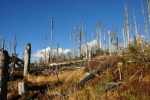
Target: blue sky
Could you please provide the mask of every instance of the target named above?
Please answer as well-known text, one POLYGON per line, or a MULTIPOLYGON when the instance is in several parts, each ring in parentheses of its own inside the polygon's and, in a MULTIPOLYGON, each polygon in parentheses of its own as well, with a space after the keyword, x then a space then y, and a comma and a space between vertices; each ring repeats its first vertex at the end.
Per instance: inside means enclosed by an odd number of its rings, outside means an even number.
MULTIPOLYGON (((128 3, 129 19, 130 22, 133 26, 133 20, 132 7, 134 8, 135 16, 136 14, 137 24, 140 28, 140 32, 145 35, 144 30, 143 20, 141 6, 141 1, 143 1, 145 11, 147 11, 145 0, 0 0, 0 38, 1 40, 3 36, 6 40, 6 47, 9 48, 9 43, 10 41, 14 41, 14 34, 18 35, 17 36, 17 53, 19 53, 19 57, 21 57, 27 43, 30 42, 32 47, 32 54, 36 53, 38 49, 39 50, 40 50, 44 48, 45 37, 47 34, 48 38, 47 45, 48 47, 50 44, 50 18, 52 17, 54 18, 53 41, 53 47, 55 50, 57 42, 61 47, 61 41, 63 38, 64 44, 64 49, 70 48, 70 29, 74 30, 73 29, 74 25, 76 25, 76 27, 83 21, 85 26, 86 26, 88 37, 88 42, 92 41, 91 35, 92 37, 92 28, 95 29, 97 21, 101 21, 105 23, 107 32, 108 30, 112 31, 112 29, 116 26, 118 27, 118 31, 120 39, 122 38, 122 29, 124 26, 124 20, 125 16, 124 11, 124 3, 128 3)), ((13 52, 13 46, 11 51, 13 52)))

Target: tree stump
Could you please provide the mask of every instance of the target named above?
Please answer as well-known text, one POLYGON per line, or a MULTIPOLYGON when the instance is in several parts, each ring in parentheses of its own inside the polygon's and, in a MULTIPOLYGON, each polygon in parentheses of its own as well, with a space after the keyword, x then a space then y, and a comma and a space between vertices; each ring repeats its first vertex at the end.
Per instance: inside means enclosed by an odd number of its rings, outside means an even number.
POLYGON ((28 82, 24 81, 20 82, 18 82, 18 94, 21 95, 25 93, 28 89, 28 82))
POLYGON ((27 76, 28 72, 29 74, 30 68, 30 63, 31 49, 31 44, 29 42, 26 47, 25 52, 24 65, 24 76, 27 76))
POLYGON ((4 50, 3 50, 1 51, 0 52, 0 100, 7 100, 7 88, 8 76, 7 78, 8 74, 8 63, 9 57, 8 56, 8 52, 4 50))

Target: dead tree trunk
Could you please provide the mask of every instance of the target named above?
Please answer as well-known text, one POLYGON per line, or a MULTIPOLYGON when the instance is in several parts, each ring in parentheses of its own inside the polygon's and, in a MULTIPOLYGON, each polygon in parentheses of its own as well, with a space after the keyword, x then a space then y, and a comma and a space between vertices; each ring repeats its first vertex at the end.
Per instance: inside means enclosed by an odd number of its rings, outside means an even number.
POLYGON ((1 50, 3 51, 0 51, 0 100, 7 100, 7 88, 8 74, 8 60, 9 60, 8 56, 8 52, 4 50, 5 51, 1 50))
POLYGON ((29 74, 30 68, 30 63, 31 49, 31 44, 29 42, 26 47, 25 51, 24 64, 24 76, 27 76, 28 72, 29 74))
POLYGON ((85 83, 96 76, 96 74, 99 74, 100 75, 101 73, 107 69, 114 66, 114 65, 117 66, 117 63, 119 60, 118 58, 110 58, 108 59, 108 62, 102 62, 102 61, 99 61, 100 64, 99 64, 99 67, 97 69, 90 73, 88 76, 85 77, 85 78, 80 81, 76 84, 76 87, 83 87, 85 83), (109 63, 108 63, 109 62, 109 63))
POLYGON ((47 64, 51 63, 50 62, 50 50, 48 50, 48 55, 47 64))
POLYGON ((76 84, 76 87, 83 87, 84 84, 89 80, 95 77, 96 75, 96 74, 100 73, 100 69, 98 68, 90 74, 82 80, 76 84))

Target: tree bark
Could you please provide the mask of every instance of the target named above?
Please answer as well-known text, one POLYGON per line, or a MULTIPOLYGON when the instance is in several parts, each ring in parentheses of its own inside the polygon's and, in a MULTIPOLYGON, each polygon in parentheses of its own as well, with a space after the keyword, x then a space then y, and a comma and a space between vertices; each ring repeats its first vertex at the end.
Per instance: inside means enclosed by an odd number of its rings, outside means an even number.
POLYGON ((9 57, 8 56, 8 52, 4 50, 3 50, 1 51, 0 52, 0 100, 7 100, 7 89, 8 75, 8 63, 9 57))

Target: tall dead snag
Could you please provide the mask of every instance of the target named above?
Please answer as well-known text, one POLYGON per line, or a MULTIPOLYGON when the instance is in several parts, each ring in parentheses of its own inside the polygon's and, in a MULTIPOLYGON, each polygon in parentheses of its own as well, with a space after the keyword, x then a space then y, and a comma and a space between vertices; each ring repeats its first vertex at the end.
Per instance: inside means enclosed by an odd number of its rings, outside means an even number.
POLYGON ((47 59, 48 63, 47 61, 48 65, 50 62, 50 50, 48 50, 48 61, 47 59))
POLYGON ((28 41, 28 45, 27 43, 25 51, 24 64, 24 76, 28 76, 27 75, 30 70, 30 63, 31 49, 31 45, 28 41))
POLYGON ((0 52, 0 100, 7 100, 7 86, 8 76, 7 78, 8 74, 8 60, 9 60, 8 56, 8 52, 4 50, 3 50, 1 51, 0 52))

